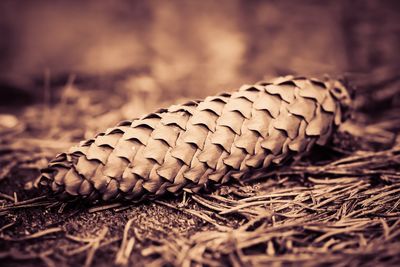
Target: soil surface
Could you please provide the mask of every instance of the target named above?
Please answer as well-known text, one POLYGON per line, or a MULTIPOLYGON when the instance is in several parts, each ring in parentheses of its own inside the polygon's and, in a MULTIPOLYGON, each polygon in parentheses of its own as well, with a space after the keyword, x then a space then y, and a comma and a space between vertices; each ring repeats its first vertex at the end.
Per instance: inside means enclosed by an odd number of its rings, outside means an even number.
MULTIPOLYGON (((368 87, 361 87, 355 102, 357 108, 352 119, 337 132, 328 146, 318 147, 300 161, 267 171, 240 184, 233 182, 205 190, 195 195, 188 193, 166 196, 158 200, 138 203, 99 203, 92 206, 79 202, 63 203, 50 198, 33 188, 33 182, 50 159, 76 142, 92 135, 101 127, 105 128, 124 118, 122 106, 135 105, 139 99, 132 97, 127 101, 123 93, 116 91, 111 98, 109 92, 91 90, 89 86, 69 83, 56 91, 54 104, 38 104, 25 107, 12 115, 0 117, 2 124, 0 158, 0 257, 2 266, 128 266, 169 265, 196 266, 200 264, 212 266, 230 265, 234 266, 274 264, 303 265, 374 265, 378 264, 393 265, 400 261, 400 144, 397 134, 399 127, 398 107, 389 105, 378 113, 365 109, 374 91, 368 87), (99 105, 97 100, 109 97, 110 101, 99 105)), ((384 87, 390 94, 373 104, 389 103, 398 90, 397 82, 389 82, 384 87)), ((172 100, 155 100, 161 106, 167 106, 172 100)))

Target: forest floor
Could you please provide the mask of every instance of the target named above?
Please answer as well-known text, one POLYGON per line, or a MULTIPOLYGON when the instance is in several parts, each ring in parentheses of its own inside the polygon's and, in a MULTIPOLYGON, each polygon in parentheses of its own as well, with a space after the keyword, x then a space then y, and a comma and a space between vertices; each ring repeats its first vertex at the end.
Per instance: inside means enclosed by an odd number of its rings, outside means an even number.
MULTIPOLYGON (((178 99, 162 100, 151 89, 127 94, 127 90, 91 90, 91 86, 75 83, 72 76, 66 85, 59 88, 54 96, 49 96, 49 88, 45 86, 45 101, 25 108, 17 113, 0 116, 0 256, 1 266, 137 266, 192 266, 295 265, 313 266, 320 265, 358 266, 362 264, 373 266, 383 265, 390 266, 400 263, 400 139, 396 136, 400 128, 400 108, 392 103, 400 88, 399 79, 390 79, 385 76, 372 83, 364 82, 355 101, 356 110, 352 120, 341 128, 328 147, 319 147, 301 161, 289 166, 271 171, 255 179, 249 179, 240 184, 234 182, 196 194, 185 193, 179 196, 167 196, 158 200, 139 203, 115 203, 90 206, 74 203, 61 203, 47 198, 33 188, 34 181, 50 159, 78 141, 92 136, 101 128, 108 127, 123 119, 130 110, 140 113, 147 112, 159 105, 166 106, 178 99)), ((141 76, 142 82, 148 83, 150 78, 141 76)))

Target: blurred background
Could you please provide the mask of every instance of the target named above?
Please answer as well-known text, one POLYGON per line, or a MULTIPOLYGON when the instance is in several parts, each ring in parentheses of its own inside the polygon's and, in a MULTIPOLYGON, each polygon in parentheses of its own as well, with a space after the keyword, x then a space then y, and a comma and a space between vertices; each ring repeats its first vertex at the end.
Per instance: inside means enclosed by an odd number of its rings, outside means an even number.
POLYGON ((264 77, 294 73, 310 75, 353 73, 366 75, 389 70, 397 72, 400 63, 400 15, 400 5, 398 0, 336 0, 332 1, 306 0, 297 1, 289 0, 230 0, 174 1, 152 0, 148 1, 108 0, 95 1, 53 0, 22 1, 17 0, 1 0, 0 5, 0 103, 2 110, 15 110, 17 106, 29 103, 44 103, 51 106, 66 98, 83 101, 82 106, 93 106, 92 99, 101 94, 98 101, 111 103, 110 108, 120 107, 123 101, 131 103, 121 117, 133 117, 138 113, 147 112, 159 104, 180 98, 198 98, 224 90, 232 90, 244 83, 256 82, 264 77), (86 91, 97 92, 84 102, 86 91))

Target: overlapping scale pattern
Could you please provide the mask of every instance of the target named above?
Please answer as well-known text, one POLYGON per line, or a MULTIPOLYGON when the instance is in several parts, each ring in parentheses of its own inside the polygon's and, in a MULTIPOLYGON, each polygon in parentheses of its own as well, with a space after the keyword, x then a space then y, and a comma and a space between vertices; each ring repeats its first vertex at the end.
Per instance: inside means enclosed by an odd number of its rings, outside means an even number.
POLYGON ((64 196, 72 196, 105 201, 117 199, 134 200, 158 197, 166 192, 179 193, 185 188, 196 192, 210 183, 223 183, 231 178, 238 179, 256 170, 266 169, 272 164, 279 164, 292 157, 302 155, 315 144, 325 144, 336 126, 341 122, 341 100, 333 93, 345 89, 341 83, 335 80, 319 80, 288 76, 278 78, 269 82, 242 86, 238 91, 209 97, 201 101, 193 101, 180 105, 175 105, 132 121, 125 121, 90 140, 84 141, 66 153, 57 156, 42 173, 37 184, 51 189, 54 193, 64 196))

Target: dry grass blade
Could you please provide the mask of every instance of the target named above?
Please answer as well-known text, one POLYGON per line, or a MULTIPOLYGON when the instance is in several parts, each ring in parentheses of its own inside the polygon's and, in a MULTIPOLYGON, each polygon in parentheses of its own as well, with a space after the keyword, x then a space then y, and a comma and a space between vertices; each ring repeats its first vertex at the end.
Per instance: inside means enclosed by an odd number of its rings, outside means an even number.
POLYGON ((162 205, 166 206, 170 208, 184 212, 195 216, 215 226, 216 228, 221 230, 222 231, 228 231, 229 229, 228 227, 218 224, 216 221, 203 212, 185 208, 181 208, 165 202, 164 201, 156 200, 155 202, 162 205))
POLYGON ((100 245, 100 242, 104 239, 108 232, 108 228, 106 226, 100 233, 98 237, 92 242, 90 248, 87 253, 86 259, 84 265, 86 267, 90 267, 93 261, 94 256, 100 245))
POLYGON ((16 241, 14 242, 20 241, 24 241, 33 239, 40 238, 44 236, 56 233, 59 233, 64 231, 63 229, 59 227, 54 227, 56 228, 51 228, 40 231, 33 234, 16 238, 13 238, 5 236, 1 236, 0 239, 3 239, 9 241, 16 241))
POLYGON ((54 262, 48 257, 54 253, 52 249, 41 252, 40 253, 30 252, 29 253, 20 251, 15 249, 11 249, 9 250, 4 252, 0 252, 0 259, 9 258, 15 259, 19 261, 25 261, 36 260, 38 259, 42 261, 48 267, 52 267, 56 266, 54 262))
POLYGON ((134 237, 130 237, 128 241, 128 233, 131 227, 133 220, 134 219, 130 219, 126 224, 124 230, 122 241, 120 248, 117 253, 115 260, 115 264, 118 265, 124 266, 128 265, 129 260, 129 256, 130 256, 133 249, 134 243, 135 245, 135 239, 134 237))

